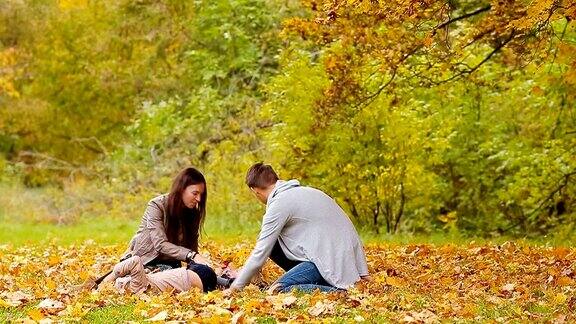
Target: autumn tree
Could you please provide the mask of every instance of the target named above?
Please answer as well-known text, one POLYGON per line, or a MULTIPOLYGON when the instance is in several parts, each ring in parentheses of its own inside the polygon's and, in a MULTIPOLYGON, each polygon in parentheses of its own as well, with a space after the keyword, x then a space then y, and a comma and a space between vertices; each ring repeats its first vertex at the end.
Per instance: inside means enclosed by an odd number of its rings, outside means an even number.
POLYGON ((574 25, 570 23, 575 16, 576 4, 568 1, 536 1, 529 4, 519 1, 475 2, 456 1, 302 1, 310 9, 311 17, 289 19, 285 23, 284 36, 292 42, 284 57, 283 73, 270 89, 271 100, 264 116, 275 123, 269 144, 279 151, 276 158, 288 172, 322 185, 338 196, 355 218, 377 230, 383 225, 387 232, 396 232, 404 220, 407 228, 427 230, 436 226, 451 226, 489 233, 516 231, 546 231, 552 226, 574 222, 574 120, 573 116, 575 75, 574 25))

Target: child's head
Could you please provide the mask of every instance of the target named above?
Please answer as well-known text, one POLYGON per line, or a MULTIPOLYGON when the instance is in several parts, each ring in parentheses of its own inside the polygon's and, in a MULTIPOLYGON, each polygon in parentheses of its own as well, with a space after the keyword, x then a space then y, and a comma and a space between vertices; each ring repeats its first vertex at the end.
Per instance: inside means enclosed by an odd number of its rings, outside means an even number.
POLYGON ((187 269, 195 272, 199 277, 202 283, 204 292, 208 292, 216 289, 217 277, 213 269, 205 265, 201 264, 193 264, 188 264, 187 269))

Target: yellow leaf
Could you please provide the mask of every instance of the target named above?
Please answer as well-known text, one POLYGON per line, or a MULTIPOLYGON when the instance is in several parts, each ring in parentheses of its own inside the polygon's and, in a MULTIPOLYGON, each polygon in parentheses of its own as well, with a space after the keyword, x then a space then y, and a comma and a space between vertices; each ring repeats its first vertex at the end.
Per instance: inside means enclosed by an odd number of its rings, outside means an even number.
POLYGON ((79 276, 82 281, 86 281, 90 276, 88 272, 84 271, 80 271, 79 276))
POLYGON ((56 255, 53 255, 48 258, 48 265, 50 266, 54 266, 60 263, 61 262, 61 258, 60 257, 56 255))
POLYGON ((556 304, 562 304, 566 302, 567 298, 567 296, 563 293, 558 293, 554 296, 553 301, 556 304))
POLYGON ((12 307, 12 304, 11 304, 6 301, 2 299, 0 299, 0 307, 6 308, 8 307, 12 307))
POLYGON ((394 287, 400 287, 404 286, 404 283, 402 279, 397 277, 386 277, 386 284, 387 284, 394 287))
POLYGON ((33 319, 35 321, 39 321, 44 318, 44 315, 40 309, 35 309, 37 308, 33 309, 32 309, 27 313, 29 317, 33 319))
POLYGON ((52 279, 48 278, 46 282, 46 287, 50 290, 55 290, 57 286, 55 282, 52 279))

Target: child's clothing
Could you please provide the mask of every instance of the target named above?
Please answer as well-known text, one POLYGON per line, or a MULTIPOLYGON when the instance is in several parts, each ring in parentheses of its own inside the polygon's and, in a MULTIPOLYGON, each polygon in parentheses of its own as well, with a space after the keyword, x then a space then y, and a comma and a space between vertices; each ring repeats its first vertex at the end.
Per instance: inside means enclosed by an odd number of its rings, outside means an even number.
POLYGON ((146 274, 141 259, 137 256, 133 256, 115 265, 113 272, 117 278, 114 285, 119 290, 123 292, 127 290, 136 294, 144 292, 150 288, 158 292, 171 291, 180 292, 189 290, 193 287, 197 287, 203 290, 202 282, 199 277, 195 272, 182 267, 154 273, 146 274))

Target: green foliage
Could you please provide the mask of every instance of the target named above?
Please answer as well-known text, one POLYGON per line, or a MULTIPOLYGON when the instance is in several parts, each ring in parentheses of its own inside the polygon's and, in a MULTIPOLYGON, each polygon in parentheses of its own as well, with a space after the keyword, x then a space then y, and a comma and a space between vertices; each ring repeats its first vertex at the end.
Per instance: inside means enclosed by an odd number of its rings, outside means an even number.
POLYGON ((275 35, 283 8, 282 3, 257 0, 237 1, 199 1, 188 3, 175 1, 143 2, 102 0, 91 2, 44 2, 28 1, 23 5, 13 1, 3 6, 1 18, 11 26, 0 35, 4 49, 15 51, 13 66, 26 66, 26 73, 14 74, 8 81, 15 86, 15 96, 0 96, 0 128, 1 148, 11 159, 24 160, 38 173, 28 184, 41 184, 46 175, 37 170, 51 170, 65 176, 74 171, 86 173, 85 167, 95 160, 117 148, 126 134, 124 128, 136 115, 141 102, 155 103, 175 97, 185 100, 206 94, 213 98, 226 98, 230 106, 206 112, 205 120, 216 119, 226 113, 228 118, 233 118, 247 107, 252 108, 260 80, 275 69, 278 41, 275 35), (23 21, 23 27, 16 27, 23 21))

